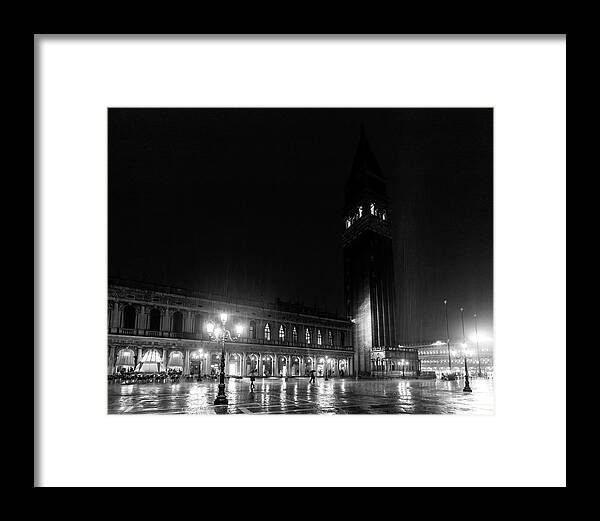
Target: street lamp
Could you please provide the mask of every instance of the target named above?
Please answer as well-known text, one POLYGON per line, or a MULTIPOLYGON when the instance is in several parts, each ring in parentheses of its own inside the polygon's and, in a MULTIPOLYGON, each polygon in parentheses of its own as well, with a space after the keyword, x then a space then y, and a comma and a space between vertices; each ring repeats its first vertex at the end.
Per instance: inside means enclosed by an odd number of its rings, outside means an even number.
POLYGON ((481 363, 479 349, 478 333, 477 324, 477 313, 474 313, 475 323, 475 330, 476 344, 478 363, 478 372, 477 376, 480 377, 482 376, 481 369, 481 363))
POLYGON ((220 367, 220 372, 218 389, 218 393, 214 403, 216 405, 227 405, 228 401, 225 392, 225 341, 239 338, 242 331, 241 325, 236 326, 235 328, 237 336, 232 337, 231 333, 225 326, 228 319, 227 313, 221 313, 219 317, 221 322, 221 327, 217 326, 210 321, 207 325, 207 330, 212 340, 222 343, 222 349, 220 367))
POLYGON ((447 337, 448 360, 449 373, 450 372, 451 374, 452 370, 451 362, 450 347, 450 343, 449 330, 448 321, 447 304, 447 300, 445 299, 444 298, 445 316, 446 327, 447 337))
POLYGON ((465 373, 465 385, 463 389, 463 392, 472 392, 472 389, 470 388, 469 381, 469 377, 467 359, 468 354, 470 354, 466 348, 468 344, 464 343, 462 344, 464 357, 465 373))

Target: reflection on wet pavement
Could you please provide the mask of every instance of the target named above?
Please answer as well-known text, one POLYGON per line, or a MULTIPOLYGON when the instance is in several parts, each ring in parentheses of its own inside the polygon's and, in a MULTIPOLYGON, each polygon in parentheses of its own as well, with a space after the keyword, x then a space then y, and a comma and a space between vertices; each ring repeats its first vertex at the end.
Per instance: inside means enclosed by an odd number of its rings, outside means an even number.
POLYGON ((401 413, 424 414, 455 414, 494 415, 494 397, 493 380, 475 379, 471 381, 472 393, 462 393, 463 381, 457 381, 392 379, 380 380, 356 380, 352 378, 324 380, 320 378, 315 385, 303 378, 277 379, 256 379, 256 390, 251 394, 249 380, 230 379, 227 383, 228 405, 217 407, 213 405, 217 392, 217 383, 212 381, 195 382, 128 384, 108 383, 108 414, 135 413, 190 414, 282 414, 390 414, 401 413))

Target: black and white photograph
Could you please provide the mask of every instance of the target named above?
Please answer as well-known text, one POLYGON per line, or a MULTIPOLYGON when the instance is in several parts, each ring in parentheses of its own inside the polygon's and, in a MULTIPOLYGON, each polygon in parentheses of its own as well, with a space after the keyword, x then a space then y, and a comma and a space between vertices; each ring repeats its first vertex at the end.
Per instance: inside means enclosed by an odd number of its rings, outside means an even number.
POLYGON ((71 487, 566 487, 566 34, 450 34, 34 34, 34 488, 71 487))
POLYGON ((108 338, 107 365, 108 413, 265 414, 492 414, 494 401, 493 284, 493 109, 342 109, 176 109, 108 108, 108 338))

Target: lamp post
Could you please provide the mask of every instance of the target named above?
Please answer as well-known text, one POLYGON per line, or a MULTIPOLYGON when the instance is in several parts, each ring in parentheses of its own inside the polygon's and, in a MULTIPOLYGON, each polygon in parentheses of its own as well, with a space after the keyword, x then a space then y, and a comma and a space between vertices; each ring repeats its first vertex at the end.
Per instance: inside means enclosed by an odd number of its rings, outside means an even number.
POLYGON ((462 344, 464 357, 465 375, 465 385, 463 389, 463 392, 472 392, 472 389, 470 388, 469 381, 469 377, 467 359, 468 354, 469 354, 466 348, 468 344, 464 343, 462 344))
MULTIPOLYGON (((222 346, 218 392, 218 393, 213 405, 227 405, 228 402, 225 391, 225 341, 234 339, 229 331, 225 327, 228 317, 227 313, 221 313, 220 315, 221 327, 216 327, 211 321, 207 325, 207 330, 213 341, 221 342, 222 346)), ((239 325, 236 328, 237 338, 240 336, 242 329, 239 325)))
POLYGON ((478 372, 477 376, 480 377, 482 376, 481 369, 481 365, 479 347, 478 337, 477 320, 477 313, 474 313, 475 322, 475 326, 476 346, 478 362, 478 372))
POLYGON ((447 301, 448 300, 444 299, 445 315, 446 328, 447 336, 447 341, 448 359, 449 371, 451 374, 452 370, 451 362, 450 347, 450 342, 449 331, 448 320, 447 305, 447 301))

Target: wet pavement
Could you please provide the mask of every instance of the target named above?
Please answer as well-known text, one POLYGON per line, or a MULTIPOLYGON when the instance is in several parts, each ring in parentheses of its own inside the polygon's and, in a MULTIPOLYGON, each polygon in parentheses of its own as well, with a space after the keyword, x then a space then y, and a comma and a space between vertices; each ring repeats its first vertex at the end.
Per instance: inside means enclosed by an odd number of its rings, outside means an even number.
POLYGON ((217 382, 211 381, 170 383, 108 384, 108 414, 330 414, 396 414, 400 413, 494 415, 494 388, 492 379, 475 379, 471 381, 472 393, 463 393, 464 381, 419 380, 411 379, 359 380, 349 377, 328 380, 318 379, 316 384, 310 384, 307 378, 291 378, 287 380, 276 378, 257 379, 255 391, 251 394, 249 378, 228 380, 226 392, 229 402, 228 406, 213 406, 217 392, 217 382))

